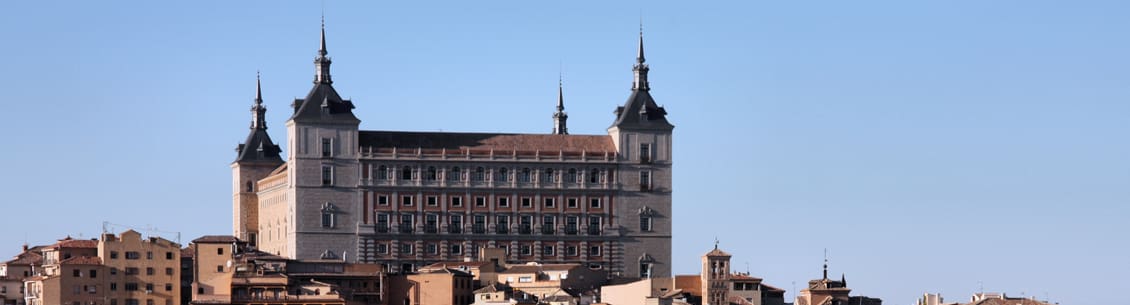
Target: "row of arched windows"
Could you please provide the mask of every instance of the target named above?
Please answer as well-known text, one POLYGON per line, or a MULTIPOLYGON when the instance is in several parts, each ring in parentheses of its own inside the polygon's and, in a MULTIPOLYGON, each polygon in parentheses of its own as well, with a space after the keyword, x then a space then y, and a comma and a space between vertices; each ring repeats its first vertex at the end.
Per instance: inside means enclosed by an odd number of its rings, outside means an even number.
POLYGON ((375 170, 373 177, 378 180, 389 180, 395 176, 398 180, 413 181, 413 180, 436 181, 443 179, 450 181, 463 181, 467 180, 479 182, 490 180, 496 182, 509 182, 513 180, 525 183, 537 181, 544 183, 564 182, 569 183, 602 183, 606 181, 605 172, 600 169, 579 170, 575 168, 569 168, 563 171, 552 168, 544 168, 537 170, 526 167, 513 172, 508 167, 488 168, 480 166, 467 170, 457 166, 446 168, 431 166, 420 168, 409 166, 401 166, 397 169, 384 165, 379 165, 375 170))

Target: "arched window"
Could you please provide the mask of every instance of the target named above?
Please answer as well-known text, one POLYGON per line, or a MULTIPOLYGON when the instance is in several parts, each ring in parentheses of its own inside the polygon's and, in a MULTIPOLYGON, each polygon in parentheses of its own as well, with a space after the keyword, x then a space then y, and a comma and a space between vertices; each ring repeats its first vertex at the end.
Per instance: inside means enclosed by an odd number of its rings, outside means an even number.
POLYGON ((447 179, 450 181, 461 181, 462 179, 462 175, 461 168, 459 167, 453 167, 447 175, 447 179))
POLYGON ((385 165, 380 165, 377 170, 376 177, 376 179, 380 180, 384 180, 388 179, 388 169, 385 165))
POLYGON ((247 181, 246 184, 246 192, 252 192, 254 189, 253 183, 251 181, 247 181))
POLYGON ((527 168, 523 168, 521 171, 519 178, 519 182, 531 182, 531 176, 532 174, 531 169, 527 168))
POLYGON ((437 170, 434 166, 429 166, 427 169, 426 174, 425 176, 428 181, 433 181, 437 180, 438 177, 437 170))
POLYGON ((571 168, 569 169, 568 169, 564 180, 565 182, 574 183, 580 182, 577 174, 577 170, 575 168, 571 168))
POLYGON ((503 167, 502 167, 498 169, 495 180, 501 182, 505 182, 509 181, 509 173, 507 168, 503 167))
POLYGON ((598 169, 592 169, 588 175, 588 179, 589 183, 600 183, 602 179, 600 170, 598 169))
POLYGON ((401 172, 401 180, 412 180, 413 172, 412 168, 409 166, 403 166, 401 172))
POLYGON ((556 182, 556 174, 553 168, 545 168, 542 172, 542 182, 551 183, 556 182))
POLYGON ((477 167, 474 172, 472 177, 473 181, 484 181, 485 179, 485 172, 486 172, 484 167, 477 167))

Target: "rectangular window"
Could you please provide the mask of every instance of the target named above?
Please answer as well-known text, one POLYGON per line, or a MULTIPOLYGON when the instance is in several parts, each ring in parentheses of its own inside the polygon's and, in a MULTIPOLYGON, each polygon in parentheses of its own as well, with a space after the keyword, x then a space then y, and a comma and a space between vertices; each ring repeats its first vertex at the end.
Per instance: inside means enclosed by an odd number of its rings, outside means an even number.
POLYGON ((648 163, 651 161, 651 157, 650 144, 645 143, 641 143, 643 144, 640 144, 639 153, 639 159, 641 163, 648 163))
POLYGON ((475 203, 477 207, 485 207, 486 205, 486 198, 484 197, 475 197, 475 203))
POLYGON ((166 252, 166 260, 172 260, 174 259, 173 252, 166 252))
POLYGON ((389 199, 387 195, 378 195, 377 198, 377 204, 383 206, 387 206, 389 203, 389 199))
POLYGON ((217 273, 221 273, 224 272, 224 267, 221 265, 217 265, 216 267, 216 271, 217 273))
POLYGON ((555 254, 555 247, 551 245, 546 245, 544 246, 543 247, 543 253, 541 253, 545 256, 554 256, 555 254))
POLYGON ((124 289, 126 291, 135 291, 139 290, 139 285, 136 283, 126 283, 124 289))
POLYGON ((528 197, 524 197, 522 198, 521 199, 521 207, 526 208, 532 207, 532 199, 528 197))
POLYGON ((530 245, 528 245, 522 244, 524 245, 520 245, 520 254, 524 256, 527 256, 532 255, 532 250, 530 245))
POLYGON ((402 201, 401 201, 403 206, 412 206, 413 204, 413 196, 409 195, 404 195, 406 196, 402 196, 402 201))
POLYGON ((401 249, 401 253, 404 254, 412 254, 413 252, 413 244, 403 243, 401 245, 400 243, 401 249))
POLYGON ((141 258, 139 257, 141 257, 139 252, 131 251, 129 251, 125 253, 125 258, 131 260, 136 260, 141 258))
POLYGON ((172 268, 165 268, 165 274, 168 275, 174 275, 174 269, 172 268))
POLYGON ((462 253, 462 244, 456 243, 450 245, 450 254, 455 255, 461 255, 462 253))
POLYGON ((137 275, 140 273, 140 269, 136 267, 126 267, 124 270, 124 274, 127 275, 137 275))
POLYGON ((452 207, 462 207, 462 197, 458 196, 454 196, 450 198, 452 207))
POLYGON ((321 141, 322 147, 322 156, 325 157, 330 157, 333 155, 332 144, 332 139, 330 138, 322 138, 322 143, 321 141))
POLYGON ((147 251, 146 254, 146 259, 151 260, 153 259, 153 253, 151 251, 147 251))
POLYGON ((450 222, 448 227, 449 229, 449 233, 456 233, 454 234, 462 233, 463 224, 462 223, 462 215, 454 214, 449 217, 450 222))
POLYGON ((376 248, 377 253, 382 254, 388 254, 388 248, 387 244, 382 243, 378 243, 376 246, 377 250, 376 248))
POLYGON ((600 256, 601 254, 601 246, 597 245, 594 245, 589 247, 589 256, 600 256))
POLYGON ((335 214, 331 212, 327 211, 323 211, 321 215, 321 226, 324 228, 334 228, 335 224, 335 214))
POLYGON ((644 215, 640 215, 640 230, 643 231, 647 232, 648 231, 652 231, 652 218, 649 216, 644 215))
POLYGON ((567 208, 578 208, 578 199, 576 198, 568 198, 567 201, 567 208))
POLYGON ((400 232, 405 233, 410 233, 414 231, 414 215, 410 214, 401 214, 400 227, 400 232))
POLYGON ((165 286, 165 291, 172 291, 173 289, 172 284, 166 283, 165 286))
POLYGON ((322 185, 328 186, 333 184, 333 166, 327 165, 323 165, 322 168, 322 177, 321 182, 322 180, 322 185))
POLYGON ((438 204, 438 198, 435 196, 427 196, 426 198, 426 202, 428 206, 437 206, 438 204))
POLYGON ((377 214, 377 218, 376 229, 378 233, 388 233, 390 218, 389 214, 381 213, 377 214))
POLYGON ((531 283, 533 280, 533 278, 529 276, 523 276, 518 278, 518 282, 521 283, 531 283))
POLYGON ((221 248, 217 248, 217 255, 224 255, 224 248, 220 247, 221 248))
POLYGON ((651 264, 649 263, 640 263, 640 278, 650 278, 651 272, 651 264))
POLYGON ((89 274, 90 278, 97 278, 97 270, 92 269, 92 270, 89 271, 89 274))
POLYGON ((547 208, 555 208, 555 198, 548 197, 543 199, 544 207, 547 208))
POLYGON ((155 274, 155 272, 154 268, 150 267, 147 267, 146 270, 146 275, 150 275, 150 276, 155 274))
POLYGON ((73 271, 72 269, 73 277, 81 277, 81 270, 75 269, 73 271))
POLYGON ((117 283, 113 282, 111 282, 109 288, 110 286, 110 291, 117 291, 117 283))
POLYGON ((651 190, 651 172, 649 171, 640 171, 639 176, 640 190, 643 191, 651 190))
POLYGON ((433 255, 438 253, 437 246, 436 244, 432 243, 427 243, 425 246, 426 253, 430 255, 433 255))
POLYGON ((601 208, 601 198, 590 198, 590 208, 598 209, 601 208))
POLYGON ((577 256, 578 254, 578 250, 577 246, 575 246, 569 245, 571 246, 566 246, 566 255, 569 256, 577 256))
POLYGON ((502 208, 509 207, 509 204, 508 197, 498 197, 497 200, 498 203, 498 207, 504 207, 502 208))
POLYGON ((119 253, 116 251, 111 251, 110 254, 110 258, 113 259, 118 259, 119 253))
POLYGON ((118 271, 118 269, 116 268, 110 268, 110 275, 117 275, 118 271))

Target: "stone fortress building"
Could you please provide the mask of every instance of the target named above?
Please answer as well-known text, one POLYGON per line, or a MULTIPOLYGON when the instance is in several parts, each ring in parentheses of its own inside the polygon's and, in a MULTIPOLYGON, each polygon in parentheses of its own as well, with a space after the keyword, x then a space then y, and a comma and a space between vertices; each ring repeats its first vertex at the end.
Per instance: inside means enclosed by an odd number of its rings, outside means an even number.
POLYGON ((480 248, 504 248, 507 262, 579 263, 625 277, 669 277, 671 272, 672 201, 672 124, 666 120, 666 111, 651 97, 641 31, 630 96, 619 108, 605 135, 569 135, 560 86, 551 134, 531 134, 388 131, 359 130, 360 119, 351 111, 358 105, 379 108, 379 103, 356 104, 341 97, 333 86, 323 23, 313 86, 305 98, 294 100, 286 125, 286 154, 268 136, 261 87, 257 86, 250 131, 231 166, 233 173, 234 235, 267 252, 294 259, 332 259, 385 265, 390 272, 410 272, 429 263, 477 258, 480 248))

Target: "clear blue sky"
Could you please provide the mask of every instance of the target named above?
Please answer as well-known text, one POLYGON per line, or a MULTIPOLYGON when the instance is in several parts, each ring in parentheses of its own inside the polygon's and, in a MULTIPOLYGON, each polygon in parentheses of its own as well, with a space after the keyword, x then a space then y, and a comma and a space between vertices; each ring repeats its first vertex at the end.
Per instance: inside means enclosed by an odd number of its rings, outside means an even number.
MULTIPOLYGON (((829 249, 832 275, 845 273, 854 292, 883 298, 888 304, 908 304, 923 292, 939 292, 952 301, 964 301, 984 283, 985 290, 1044 297, 1066 304, 1122 303, 1130 272, 1130 140, 1130 2, 1116 1, 738 1, 726 3, 565 1, 561 2, 498 1, 325 3, 335 88, 355 101, 362 129, 549 132, 559 69, 563 67, 571 132, 602 135, 629 93, 638 22, 643 13, 654 97, 668 109, 675 128, 675 271, 697 273, 698 258, 718 237, 738 267, 790 291, 819 276, 824 248, 829 249)), ((0 255, 14 255, 24 240, 43 245, 66 235, 96 236, 104 221, 182 232, 186 240, 205 234, 231 234, 230 166, 236 144, 247 135, 256 71, 261 69, 271 135, 283 140, 287 105, 311 87, 321 5, 317 2, 231 1, 168 3, 161 1, 6 1, 0 4, 2 117, 0 255)))

